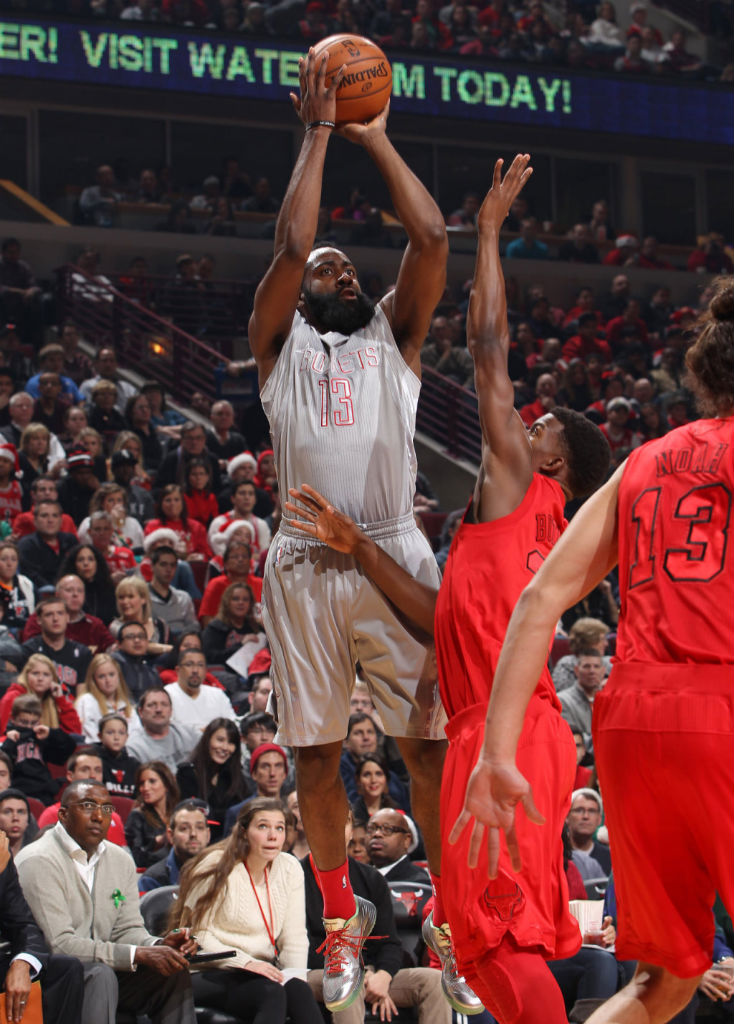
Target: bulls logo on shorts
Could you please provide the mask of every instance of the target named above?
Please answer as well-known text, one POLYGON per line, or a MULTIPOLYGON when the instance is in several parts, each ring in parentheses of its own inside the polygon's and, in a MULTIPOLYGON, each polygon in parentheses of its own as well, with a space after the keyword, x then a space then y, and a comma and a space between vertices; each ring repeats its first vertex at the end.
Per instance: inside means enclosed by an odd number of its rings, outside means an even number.
POLYGON ((510 921, 517 914, 521 912, 525 904, 525 897, 517 882, 511 891, 507 892, 509 882, 498 879, 490 882, 483 894, 483 900, 492 915, 504 922, 510 921))

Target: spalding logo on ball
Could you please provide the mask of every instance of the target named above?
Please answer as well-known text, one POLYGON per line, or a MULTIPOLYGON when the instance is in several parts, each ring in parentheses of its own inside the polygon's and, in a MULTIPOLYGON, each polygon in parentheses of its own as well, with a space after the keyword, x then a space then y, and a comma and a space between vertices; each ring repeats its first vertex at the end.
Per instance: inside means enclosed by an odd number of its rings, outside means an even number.
POLYGON ((392 73, 390 64, 382 50, 373 42, 367 38, 355 35, 338 34, 323 39, 313 48, 316 58, 328 49, 327 84, 342 66, 346 64, 346 71, 337 92, 336 103, 336 123, 356 122, 361 123, 369 121, 382 111, 390 98, 392 86, 392 73))

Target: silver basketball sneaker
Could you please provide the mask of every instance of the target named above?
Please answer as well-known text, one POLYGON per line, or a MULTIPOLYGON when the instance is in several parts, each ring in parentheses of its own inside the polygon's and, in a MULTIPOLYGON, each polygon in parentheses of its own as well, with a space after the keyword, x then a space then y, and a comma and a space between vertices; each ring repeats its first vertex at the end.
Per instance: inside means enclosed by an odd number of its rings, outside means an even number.
POLYGON ((449 1005, 460 1014, 471 1015, 482 1013, 484 1006, 463 977, 459 975, 451 938, 450 928, 446 922, 439 929, 433 925, 433 912, 426 917, 422 927, 422 935, 426 944, 440 959, 442 967, 442 988, 449 1005))
POLYGON ((324 920, 326 938, 318 951, 324 954, 323 997, 326 1008, 333 1012, 346 1009, 357 997, 364 980, 361 952, 364 941, 370 934, 376 921, 376 907, 370 902, 355 894, 356 908, 355 914, 347 920, 339 918, 324 920))

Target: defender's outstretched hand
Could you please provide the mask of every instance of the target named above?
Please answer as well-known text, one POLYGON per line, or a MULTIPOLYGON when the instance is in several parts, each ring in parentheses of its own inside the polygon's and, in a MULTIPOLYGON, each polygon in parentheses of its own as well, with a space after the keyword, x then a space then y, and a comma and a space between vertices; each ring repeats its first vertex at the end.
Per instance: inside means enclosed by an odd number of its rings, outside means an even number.
POLYGON ((520 871, 522 864, 515 828, 515 813, 517 804, 521 802, 529 820, 537 824, 543 824, 545 820, 535 805, 529 784, 513 763, 491 763, 480 758, 469 779, 463 809, 453 826, 449 838, 450 844, 455 844, 466 826, 474 819, 468 855, 468 866, 473 869, 477 866, 480 848, 486 827, 488 831, 488 874, 492 879, 497 877, 500 851, 500 830, 504 831, 513 870, 520 871))
POLYGON ((325 498, 307 484, 303 484, 301 490, 291 488, 288 495, 302 504, 298 505, 286 500, 284 507, 293 514, 302 518, 293 520, 293 524, 299 529, 336 550, 353 555, 359 543, 364 538, 364 534, 352 519, 338 510, 325 498))
POLYGON ((318 121, 335 121, 336 101, 336 93, 346 69, 346 65, 342 66, 327 86, 326 79, 326 71, 329 57, 328 50, 316 57, 313 48, 310 48, 306 57, 299 59, 300 97, 293 93, 289 94, 295 110, 305 125, 318 121))
POLYGON ((484 200, 477 217, 478 228, 493 226, 498 230, 508 213, 512 204, 534 171, 529 165, 531 158, 529 154, 517 154, 503 179, 502 177, 503 159, 498 159, 495 164, 492 185, 484 200))

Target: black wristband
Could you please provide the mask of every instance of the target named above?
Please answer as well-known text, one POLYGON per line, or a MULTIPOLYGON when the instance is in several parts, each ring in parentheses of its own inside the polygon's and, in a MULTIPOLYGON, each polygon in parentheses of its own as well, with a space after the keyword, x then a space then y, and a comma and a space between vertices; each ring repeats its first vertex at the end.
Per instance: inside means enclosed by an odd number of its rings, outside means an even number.
POLYGON ((327 120, 316 120, 311 122, 306 125, 305 130, 308 131, 316 127, 321 127, 319 126, 327 127, 332 129, 335 128, 335 122, 327 120))

